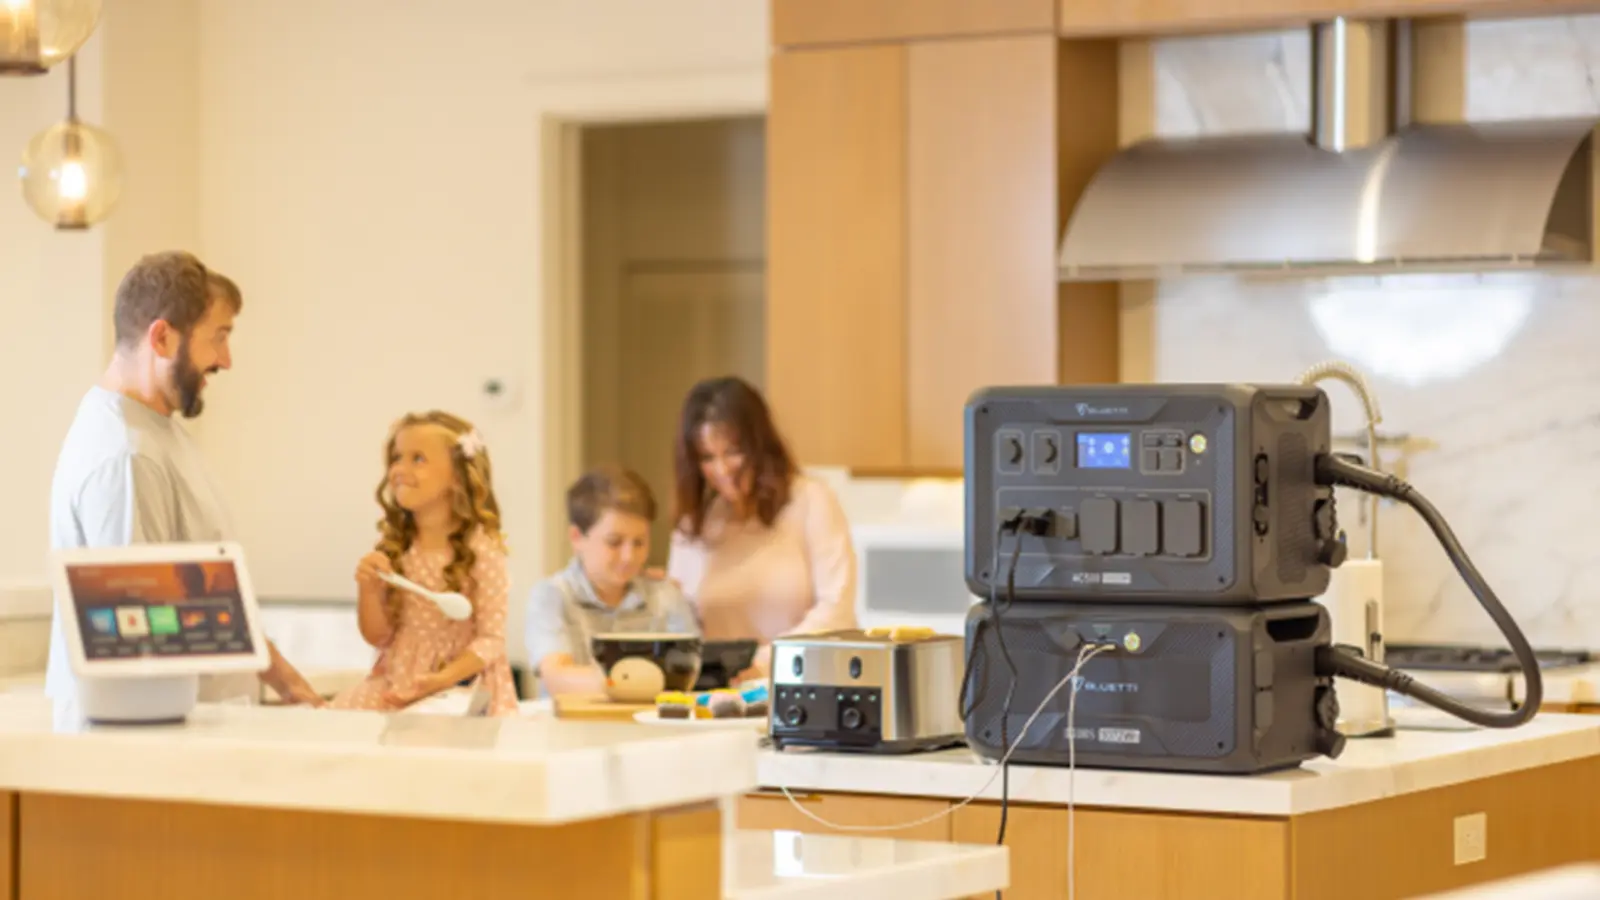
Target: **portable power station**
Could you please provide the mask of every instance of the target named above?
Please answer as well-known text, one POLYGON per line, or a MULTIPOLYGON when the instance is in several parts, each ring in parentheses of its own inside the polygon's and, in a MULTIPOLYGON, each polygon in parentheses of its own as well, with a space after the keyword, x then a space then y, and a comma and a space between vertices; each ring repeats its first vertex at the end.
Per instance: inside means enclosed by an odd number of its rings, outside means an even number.
POLYGON ((963 707, 966 742, 986 758, 1037 763, 1227 773, 1258 773, 1341 752, 1335 676, 1394 690, 1487 727, 1516 727, 1537 713, 1543 682, 1531 647, 1434 507, 1409 484, 1332 451, 1329 397, 1315 385, 1132 385, 988 388, 973 394, 966 408, 965 579, 980 599, 967 618, 963 707), (1338 485, 1406 503, 1424 519, 1512 648, 1526 676, 1526 702, 1511 712, 1483 710, 1458 701, 1364 656, 1360 647, 1333 646, 1327 610, 1315 601, 1347 554, 1333 499, 1338 485))
POLYGON ((1331 487, 1317 484, 1313 463, 1331 450, 1331 419, 1327 395, 1316 387, 1232 385, 1125 385, 1075 389, 1045 387, 980 390, 967 405, 965 563, 968 588, 981 597, 994 589, 996 547, 1007 539, 1002 526, 1027 513, 1048 520, 1048 527, 1024 534, 1015 573, 1015 599, 1060 599, 1234 605, 1312 598, 1327 589, 1330 567, 1344 559, 1331 487))

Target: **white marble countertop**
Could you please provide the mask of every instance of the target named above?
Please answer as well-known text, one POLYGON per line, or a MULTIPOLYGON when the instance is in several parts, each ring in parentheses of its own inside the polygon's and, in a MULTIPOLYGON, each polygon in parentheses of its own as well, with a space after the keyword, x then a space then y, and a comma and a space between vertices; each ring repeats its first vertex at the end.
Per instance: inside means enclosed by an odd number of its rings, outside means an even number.
POLYGON ((898 900, 943 900, 992 892, 1009 886, 1009 851, 1004 847, 896 840, 887 838, 805 834, 789 831, 733 831, 724 844, 724 898, 736 900, 871 900, 891 896, 898 900))
POLYGON ((104 727, 56 721, 51 703, 40 695, 0 694, 0 789, 322 811, 512 823, 552 824, 722 798, 755 788, 756 747, 748 732, 653 728, 627 723, 558 721, 548 714, 500 719, 420 714, 391 715, 296 708, 201 704, 184 725, 104 727))
MULTIPOLYGON (((1391 738, 1351 739, 1339 759, 1318 758, 1297 769, 1252 776, 1186 774, 1099 769, 1012 765, 1010 776, 1011 801, 1064 806, 1070 796, 1082 806, 1182 811, 1231 815, 1289 816, 1337 808, 1600 754, 1600 716, 1543 714, 1518 730, 1481 729, 1431 711, 1396 710, 1397 720, 1410 725, 1391 738)), ((759 783, 766 789, 790 788, 791 792, 829 792, 920 796, 961 800, 984 788, 979 799, 999 800, 1001 784, 995 769, 964 748, 904 756, 846 754, 798 749, 761 751, 758 766, 759 783)))

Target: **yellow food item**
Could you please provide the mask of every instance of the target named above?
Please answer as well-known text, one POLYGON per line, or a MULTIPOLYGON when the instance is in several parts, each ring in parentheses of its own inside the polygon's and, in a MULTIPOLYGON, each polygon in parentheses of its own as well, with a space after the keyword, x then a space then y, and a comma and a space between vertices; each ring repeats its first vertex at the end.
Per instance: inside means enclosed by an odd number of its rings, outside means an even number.
POLYGON ((676 691, 660 692, 655 699, 655 703, 659 705, 671 704, 675 705, 682 704, 692 704, 694 701, 692 696, 683 692, 676 691))
POLYGON ((881 626, 876 626, 871 628, 866 629, 865 634, 867 638, 884 638, 889 637, 892 633, 893 629, 881 626))
POLYGON ((890 639, 896 642, 913 642, 928 639, 935 634, 933 629, 926 627, 899 626, 891 630, 890 639))

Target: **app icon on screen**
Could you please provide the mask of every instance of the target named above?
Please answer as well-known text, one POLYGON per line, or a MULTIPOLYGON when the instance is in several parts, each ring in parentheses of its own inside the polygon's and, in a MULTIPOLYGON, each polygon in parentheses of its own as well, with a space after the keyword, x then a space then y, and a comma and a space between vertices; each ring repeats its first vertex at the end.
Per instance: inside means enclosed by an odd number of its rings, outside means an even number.
POLYGON ((178 614, 176 608, 172 606, 153 606, 148 609, 148 619, 151 632, 156 635, 167 635, 177 633, 179 629, 178 614))
POLYGON ((114 611, 110 609, 95 609, 89 611, 89 621, 94 632, 107 635, 116 635, 116 617, 114 611))
POLYGON ((144 607, 119 607, 116 611, 118 629, 123 636, 143 636, 149 634, 149 628, 144 607))
POLYGON ((206 620, 206 613, 202 610, 183 610, 180 615, 182 627, 187 630, 191 630, 204 627, 206 620))
POLYGON ((215 613, 218 626, 227 626, 231 625, 232 617, 230 611, 222 610, 215 613))

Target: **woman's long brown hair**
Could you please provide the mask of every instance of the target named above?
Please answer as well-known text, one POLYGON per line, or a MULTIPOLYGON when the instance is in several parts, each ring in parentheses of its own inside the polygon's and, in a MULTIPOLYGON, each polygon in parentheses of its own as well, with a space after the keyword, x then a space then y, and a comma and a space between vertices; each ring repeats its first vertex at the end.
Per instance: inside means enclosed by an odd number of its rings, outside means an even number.
POLYGON ((746 465, 752 472, 753 509, 763 525, 770 527, 789 500, 796 467, 774 423, 769 408, 757 389, 743 380, 732 376, 703 380, 690 390, 681 409, 679 434, 673 451, 676 480, 674 520, 679 530, 691 537, 700 538, 714 493, 701 470, 700 432, 707 424, 727 428, 731 438, 742 450, 746 465))
POLYGON ((451 460, 456 477, 451 498, 451 509, 458 523, 449 537, 454 559, 443 570, 448 591, 467 593, 474 588, 468 581, 477 556, 468 543, 468 537, 475 528, 482 529, 487 537, 504 546, 499 509, 492 485, 492 470, 487 449, 480 447, 472 457, 465 455, 459 443, 461 436, 473 431, 471 423, 446 412, 430 411, 422 414, 408 414, 393 426, 384 450, 385 474, 376 491, 376 498, 385 513, 378 523, 380 537, 375 547, 388 557, 395 571, 403 575, 401 558, 416 538, 417 530, 412 514, 396 504, 389 487, 388 468, 392 463, 396 437, 404 428, 420 425, 441 428, 452 437, 451 460))

